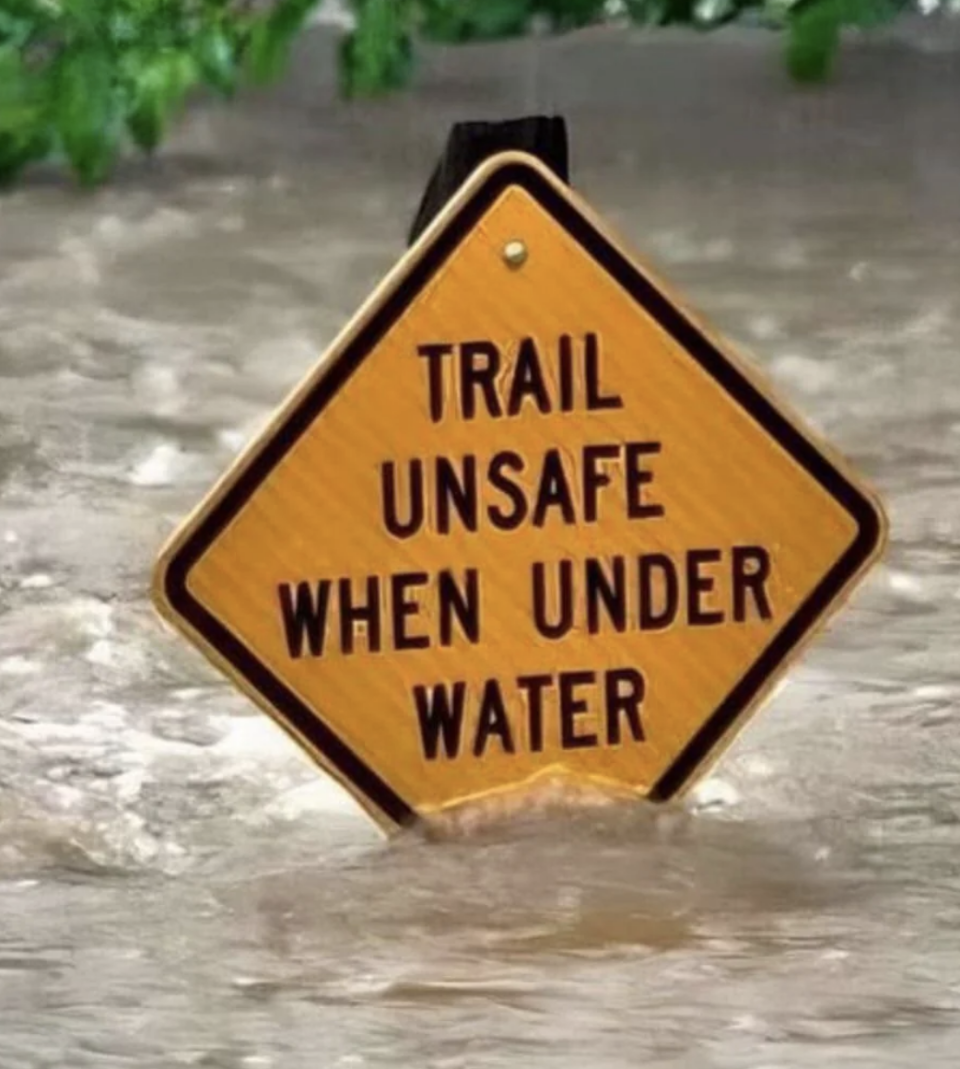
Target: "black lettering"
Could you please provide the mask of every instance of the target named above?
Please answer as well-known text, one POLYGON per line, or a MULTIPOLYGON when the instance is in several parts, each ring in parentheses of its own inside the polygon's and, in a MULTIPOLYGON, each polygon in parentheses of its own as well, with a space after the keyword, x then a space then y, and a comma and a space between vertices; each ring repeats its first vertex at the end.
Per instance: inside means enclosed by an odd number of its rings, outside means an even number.
POLYGON ((367 637, 367 649, 371 652, 379 652, 381 647, 380 585, 378 576, 369 576, 366 581, 366 603, 353 604, 352 581, 348 578, 341 578, 338 585, 341 649, 345 654, 354 652, 355 633, 358 625, 365 625, 367 637))
POLYGON ((467 568, 465 572, 465 589, 461 590, 451 571, 440 572, 438 578, 439 622, 439 641, 441 646, 450 646, 453 641, 454 617, 463 635, 474 645, 479 641, 481 625, 480 620, 480 588, 479 571, 475 568, 467 568))
POLYGON ((654 553, 641 555, 638 559, 639 608, 638 623, 640 629, 656 631, 665 629, 672 625, 676 617, 679 605, 679 583, 675 567, 672 560, 664 554, 654 553), (662 603, 659 607, 655 605, 654 578, 659 571, 663 590, 662 603))
POLYGON ((406 630, 408 617, 419 615, 420 605, 416 600, 406 597, 410 588, 424 585, 430 580, 426 572, 410 572, 391 575, 391 606, 393 645, 396 650, 420 649, 429 647, 430 641, 428 635, 409 635, 406 630))
POLYGON ((595 747, 599 743, 596 733, 576 734, 576 718, 588 710, 587 700, 575 697, 575 689, 595 682, 595 673, 591 671, 577 671, 575 672, 560 672, 559 677, 561 733, 561 745, 563 749, 573 749, 595 747))
POLYGON ((465 682, 459 681, 453 684, 452 701, 446 685, 440 684, 429 688, 417 684, 413 689, 424 755, 427 760, 436 760, 442 739, 444 755, 449 758, 455 758, 459 755, 466 687, 465 682))
POLYGON ((639 519, 664 516, 664 508, 661 504, 645 502, 643 498, 643 487, 653 482, 654 473, 642 467, 642 457, 659 454, 662 446, 659 442, 632 442, 625 445, 626 462, 627 514, 630 519, 639 519))
POLYGON ((559 340, 559 385, 560 411, 569 412, 574 410, 575 402, 575 383, 572 338, 568 335, 563 335, 559 340))
POLYGON ((512 511, 506 511, 498 505, 489 505, 487 511, 490 522, 500 530, 513 530, 519 527, 526 518, 528 510, 527 500, 521 488, 504 474, 504 469, 510 469, 517 472, 522 472, 526 464, 520 455, 512 451, 502 451, 495 454, 491 459, 488 470, 488 479, 491 485, 509 498, 513 505, 512 511))
POLYGON ((428 360, 428 389, 431 420, 436 423, 441 421, 443 414, 443 358, 452 354, 453 346, 445 344, 425 344, 419 346, 417 350, 419 356, 428 360))
POLYGON ((488 679, 484 687, 473 751, 475 757, 480 757, 484 754, 489 737, 494 734, 499 738, 503 753, 514 753, 514 744, 499 684, 496 679, 488 679))
POLYGON ((463 457, 460 477, 452 461, 444 457, 437 458, 436 465, 437 525, 439 533, 445 534, 451 533, 451 502, 464 528, 476 532, 478 524, 478 494, 476 464, 476 459, 472 454, 463 457))
POLYGON ((290 657, 296 659, 303 655, 305 639, 311 656, 318 657, 323 654, 330 589, 330 580, 320 580, 316 585, 316 595, 315 599, 309 583, 302 581, 297 583, 295 598, 290 584, 284 583, 278 585, 278 591, 287 645, 290 657))
POLYGON ((619 459, 621 452, 621 446, 617 444, 601 444, 583 446, 583 519, 587 522, 596 522, 598 517, 598 502, 600 487, 611 485, 611 476, 599 467, 600 462, 619 459))
POLYGON ((765 585, 770 576, 770 558, 767 549, 757 546, 734 546, 732 552, 732 573, 734 620, 743 623, 747 618, 747 591, 752 594, 757 615, 764 620, 772 619, 772 611, 765 585))
POLYGON ((551 409, 550 397, 544 379, 536 346, 533 337, 524 337, 520 343, 507 406, 507 415, 514 416, 520 412, 524 400, 529 396, 542 414, 549 413, 551 409))
POLYGON ((518 687, 525 692, 528 710, 529 746, 531 752, 543 752, 543 697, 545 689, 551 686, 553 681, 550 674, 518 677, 517 682, 518 687))
POLYGON ((476 394, 478 390, 482 393, 487 410, 491 416, 500 417, 504 414, 495 385, 500 367, 500 355, 496 346, 490 341, 473 341, 460 344, 460 374, 461 410, 464 420, 474 420, 477 411, 476 394))
POLYGON ((715 582, 714 577, 701 575, 701 566, 719 562, 722 556, 720 550, 709 549, 689 550, 687 556, 687 591, 688 609, 687 618, 690 626, 710 626, 724 623, 723 611, 705 609, 703 603, 706 597, 714 590, 715 582))
POLYGON ((533 615, 536 628, 543 637, 554 640, 562 638, 569 633, 573 625, 574 603, 573 578, 573 566, 571 560, 561 560, 558 567, 558 584, 557 595, 558 605, 557 622, 551 623, 547 618, 546 564, 540 562, 534 563, 532 570, 533 600, 533 615))
POLYGON ((532 519, 533 526, 542 527, 545 521, 547 510, 554 507, 559 508, 565 523, 572 524, 576 522, 576 515, 573 500, 562 462, 559 449, 551 448, 545 452, 537 499, 532 519))
POLYGON ((617 394, 602 395, 600 380, 600 366, 598 336, 593 332, 585 334, 584 345, 584 367, 586 394, 586 410, 618 409, 623 407, 623 399, 617 394))
POLYGON ((410 483, 409 518, 403 522, 398 517, 397 484, 395 466, 393 461, 384 462, 381 466, 382 512, 384 524, 388 532, 398 538, 409 538, 422 528, 425 510, 423 464, 420 459, 414 459, 409 463, 410 483))
POLYGON ((619 745, 621 741, 621 716, 625 717, 629 732, 633 740, 639 742, 644 741, 645 737, 640 716, 640 708, 645 698, 645 680, 643 674, 632 668, 608 670, 605 679, 605 697, 607 728, 607 744, 612 745, 619 745))
POLYGON ((612 557, 611 568, 612 575, 608 576, 601 561, 595 558, 587 558, 584 565, 587 624, 589 633, 596 634, 601 630, 601 602, 608 618, 618 632, 626 630, 627 614, 625 579, 625 568, 623 556, 612 557))

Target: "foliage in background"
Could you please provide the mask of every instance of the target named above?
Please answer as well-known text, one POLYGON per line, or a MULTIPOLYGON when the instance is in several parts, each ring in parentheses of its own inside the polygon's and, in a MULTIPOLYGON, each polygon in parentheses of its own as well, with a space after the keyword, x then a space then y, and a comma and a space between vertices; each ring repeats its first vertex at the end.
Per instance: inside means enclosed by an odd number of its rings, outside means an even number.
POLYGON ((125 139, 151 153, 160 143, 191 89, 201 84, 225 96, 232 96, 243 77, 262 82, 282 73, 290 46, 317 4, 317 0, 277 0, 268 6, 224 0, 0 0, 0 183, 10 183, 28 163, 54 155, 66 157, 82 184, 95 185, 107 176, 125 139))
MULTIPOLYGON (((160 144, 191 90, 201 85, 229 98, 243 82, 264 83, 283 74, 292 43, 323 0, 0 0, 0 185, 12 182, 29 163, 50 157, 67 159, 82 184, 92 186, 106 178, 127 140, 150 154, 160 144)), ((828 76, 844 27, 868 27, 897 16, 909 0, 350 0, 356 24, 341 42, 340 81, 344 97, 368 96, 401 88, 412 76, 415 39, 451 42, 492 40, 534 32, 563 32, 615 17, 646 25, 682 24, 706 30, 741 18, 785 31, 787 67, 798 81, 816 81, 828 76)))
POLYGON ((646 26, 684 25, 705 31, 739 19, 785 31, 785 61, 790 74, 799 82, 819 82, 829 75, 844 28, 868 29, 894 18, 909 6, 909 0, 351 0, 358 27, 346 40, 341 55, 341 83, 347 95, 389 91, 405 83, 410 73, 412 41, 417 37, 444 42, 461 42, 494 40, 536 32, 563 32, 614 18, 646 26))
POLYGON ((822 81, 829 76, 839 47, 841 31, 846 27, 867 30, 892 20, 908 6, 901 0, 800 0, 789 9, 786 20, 786 62, 791 75, 799 81, 808 82, 822 81))

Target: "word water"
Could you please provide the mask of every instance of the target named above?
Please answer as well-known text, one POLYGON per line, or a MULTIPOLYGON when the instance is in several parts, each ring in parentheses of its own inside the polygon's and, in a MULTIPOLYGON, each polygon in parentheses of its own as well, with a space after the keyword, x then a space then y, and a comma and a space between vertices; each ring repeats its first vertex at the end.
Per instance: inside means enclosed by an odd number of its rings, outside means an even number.
POLYGON ((469 689, 464 681, 415 686, 414 695, 425 757, 430 761, 443 757, 453 760, 465 753, 481 758, 490 746, 497 746, 502 753, 542 752, 546 745, 568 750, 620 745, 628 741, 641 742, 645 737, 640 713, 647 686, 643 674, 630 666, 599 672, 585 670, 517 676, 508 689, 496 678, 487 679, 478 690, 469 689))

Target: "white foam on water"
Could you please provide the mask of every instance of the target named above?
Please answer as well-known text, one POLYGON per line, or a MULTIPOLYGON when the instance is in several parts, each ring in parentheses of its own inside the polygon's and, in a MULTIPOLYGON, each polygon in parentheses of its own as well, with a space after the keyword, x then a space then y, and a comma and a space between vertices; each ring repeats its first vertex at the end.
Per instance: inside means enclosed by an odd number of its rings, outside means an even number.
POLYGON ((166 206, 160 206, 141 218, 134 218, 111 214, 103 216, 94 223, 90 233, 90 240, 106 252, 114 253, 135 251, 144 246, 174 238, 190 237, 197 233, 199 225, 195 217, 187 212, 166 206))
POLYGON ((691 808, 695 812, 715 811, 728 809, 738 804, 741 799, 740 793, 734 785, 725 780, 715 777, 710 777, 694 787, 690 793, 691 808))
POLYGON ((20 588, 25 590, 32 589, 45 589, 51 587, 54 582, 53 578, 49 575, 45 573, 37 573, 26 576, 19 583, 20 588))
POLYGON ((146 774, 143 769, 133 769, 114 778, 113 785, 117 801, 123 804, 131 804, 140 798, 146 778, 146 774))
POLYGON ((229 452, 234 454, 239 452, 245 445, 247 441, 247 435, 244 430, 236 428, 227 428, 217 431, 217 437, 218 443, 229 452))
POLYGON ((36 675, 41 671, 43 666, 39 661, 35 661, 19 655, 13 655, 0 660, 0 674, 10 676, 23 676, 36 675))
POLYGON ((192 742, 179 740, 131 729, 126 732, 123 741, 129 755, 129 763, 146 766, 158 759, 174 759, 192 762, 203 756, 205 749, 192 742))
POLYGON ((797 354, 787 354, 776 359, 771 367, 774 375, 784 383, 810 394, 819 394, 831 389, 835 386, 838 376, 838 370, 834 365, 797 354))
POLYGON ((902 571, 887 569, 886 574, 887 584, 890 590, 897 594, 913 598, 923 599, 925 592, 924 584, 918 576, 902 571))
POLYGON ((270 820, 295 821, 313 813, 362 814, 362 810, 346 790, 324 772, 318 769, 315 778, 308 782, 283 792, 264 809, 264 816, 270 820))
POLYGON ((99 639, 85 652, 84 659, 95 665, 114 668, 122 666, 125 660, 122 647, 109 639, 99 639))
POLYGON ((106 732, 115 732, 126 727, 130 718, 130 714, 124 706, 112 701, 98 700, 92 704, 85 717, 86 722, 106 732))
POLYGON ((946 700, 956 698, 957 692, 955 688, 941 684, 923 684, 912 689, 911 693, 916 698, 922 701, 937 700, 946 700))
POLYGON ((277 725, 266 716, 245 716, 233 718, 227 734, 210 748, 213 758, 238 772, 253 768, 260 779, 272 768, 279 783, 279 792, 262 810, 257 819, 294 820, 310 813, 361 813, 359 805, 339 783, 320 768, 307 763, 305 756, 277 725))
POLYGON ((8 725, 8 729, 25 740, 36 745, 42 745, 45 755, 52 758, 61 754, 68 755, 76 753, 83 743, 98 751, 105 752, 112 741, 104 737, 101 727, 83 720, 72 722, 32 720, 20 720, 8 725))
POLYGON ((133 468, 128 477, 130 484, 143 487, 162 487, 174 484, 189 465, 189 456, 174 442, 162 442, 155 445, 133 468))
POLYGON ((292 743, 283 734, 266 716, 251 716, 235 718, 228 734, 217 744, 216 749, 220 755, 245 758, 266 759, 280 755, 289 754, 292 743))
POLYGON ((60 608, 61 615, 74 626, 79 633, 93 639, 107 638, 115 633, 114 610, 111 605, 93 598, 84 598, 70 602, 60 608))

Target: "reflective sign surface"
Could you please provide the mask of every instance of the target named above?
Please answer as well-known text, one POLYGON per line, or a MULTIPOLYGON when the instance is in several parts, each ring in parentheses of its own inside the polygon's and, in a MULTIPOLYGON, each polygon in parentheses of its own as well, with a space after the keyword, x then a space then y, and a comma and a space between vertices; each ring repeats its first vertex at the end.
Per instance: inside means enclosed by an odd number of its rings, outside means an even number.
POLYGON ((841 463, 810 437, 761 384, 613 242, 578 199, 531 159, 507 154, 482 168, 400 264, 269 427, 172 539, 157 568, 156 597, 162 611, 256 699, 387 826, 557 772, 661 801, 682 791, 719 752, 791 657, 879 552, 885 531, 882 512, 841 463))

